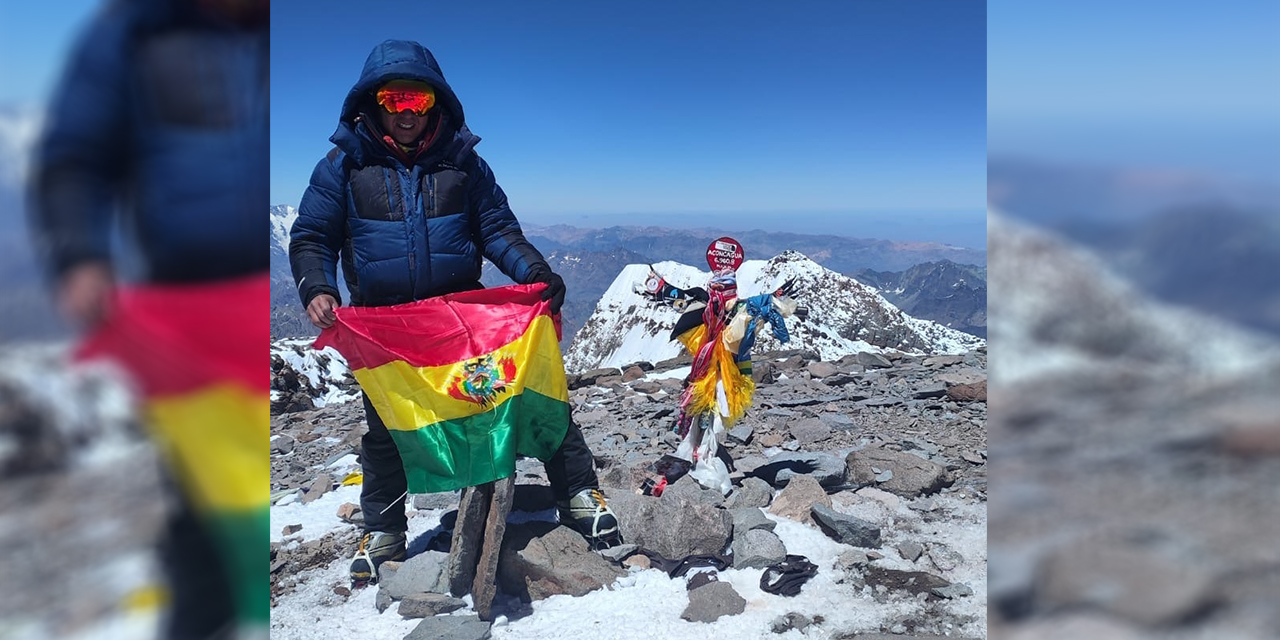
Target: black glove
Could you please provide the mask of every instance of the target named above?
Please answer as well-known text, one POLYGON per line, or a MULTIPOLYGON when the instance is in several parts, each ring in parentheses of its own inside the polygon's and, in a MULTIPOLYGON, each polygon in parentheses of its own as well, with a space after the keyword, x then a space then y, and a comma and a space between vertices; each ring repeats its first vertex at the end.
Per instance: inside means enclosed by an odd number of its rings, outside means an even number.
POLYGON ((554 314, 559 314, 565 299, 566 289, 563 279, 558 275, 548 269, 539 269, 532 272, 530 283, 544 283, 548 285, 541 296, 541 300, 551 300, 550 310, 554 314))

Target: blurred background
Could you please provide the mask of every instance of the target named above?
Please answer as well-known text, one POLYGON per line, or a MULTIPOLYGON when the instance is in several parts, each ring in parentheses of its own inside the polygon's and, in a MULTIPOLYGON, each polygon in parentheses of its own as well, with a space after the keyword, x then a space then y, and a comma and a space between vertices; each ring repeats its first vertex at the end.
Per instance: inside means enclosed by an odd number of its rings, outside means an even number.
POLYGON ((0 544, 5 550, 4 571, 0 571, 0 638, 75 638, 149 637, 163 596, 153 551, 166 505, 159 488, 158 463, 133 419, 132 403, 118 376, 104 370, 72 372, 63 365, 75 333, 56 311, 42 267, 37 262, 24 208, 32 149, 46 120, 45 111, 76 37, 103 3, 99 0, 70 0, 53 4, 7 2, 0 3, 0 544))
MULTIPOLYGON (((98 293, 111 291, 110 283, 175 282, 150 263, 156 252, 117 228, 108 233, 91 222, 147 209, 138 203, 161 187, 186 188, 185 199, 165 199, 163 234, 171 247, 217 252, 220 261, 239 266, 259 255, 265 273, 266 254, 202 239, 240 228, 233 207, 222 207, 223 220, 215 233, 195 231, 191 214, 209 203, 226 204, 191 184, 210 185, 228 172, 172 160, 197 156, 213 164, 233 127, 259 123, 264 174, 267 107, 220 113, 218 124, 207 116, 244 92, 224 91, 234 80, 218 76, 229 56, 261 26, 262 78, 267 77, 265 23, 245 17, 267 4, 246 0, 72 0, 52 4, 0 2, 0 545, 5 551, 0 579, 0 638, 155 638, 174 599, 156 548, 175 513, 189 514, 138 421, 138 400, 123 372, 105 365, 68 367, 68 359, 83 329, 59 313, 52 292, 55 285, 32 232, 28 196, 40 190, 50 232, 45 241, 74 273, 86 245, 111 245, 111 275, 98 293), (38 189, 36 151, 47 131, 60 129, 57 153, 47 148, 50 168, 38 189), (156 33, 182 55, 155 56, 156 33), (202 104, 180 99, 189 84, 200 84, 202 104), (131 126, 146 119, 148 145, 140 145, 131 126), (161 111, 162 101, 179 107, 161 111)), ((86 319, 110 308, 108 297, 92 295, 86 319)), ((198 562, 208 576, 222 571, 218 558, 206 553, 198 562)), ((184 609, 195 626, 212 600, 184 609)), ((228 198, 252 192, 252 180, 238 180, 228 198)), ((222 617, 220 638, 242 637, 222 617)), ((133 218, 143 232, 158 228, 140 213, 133 218)), ((251 152, 242 143, 238 160, 251 167, 251 152)), ((205 273, 187 279, 188 283, 207 280, 205 273)), ((266 205, 265 174, 260 199, 266 205)))
POLYGON ((988 129, 990 409, 989 576, 992 638, 1280 638, 1280 549, 1275 542, 1280 520, 1280 360, 1280 43, 1280 5, 1264 2, 1015 2, 988 2, 988 129))

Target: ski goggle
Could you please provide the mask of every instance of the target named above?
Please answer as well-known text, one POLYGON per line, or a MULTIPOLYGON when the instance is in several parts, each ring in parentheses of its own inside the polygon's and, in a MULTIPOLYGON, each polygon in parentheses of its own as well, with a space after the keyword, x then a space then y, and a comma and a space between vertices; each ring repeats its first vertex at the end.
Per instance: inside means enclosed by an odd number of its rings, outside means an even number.
POLYGON ((405 80, 396 80, 388 83, 378 90, 375 95, 378 104, 390 113, 397 114, 405 110, 409 110, 420 116, 425 115, 435 104, 435 93, 434 88, 424 82, 405 80))

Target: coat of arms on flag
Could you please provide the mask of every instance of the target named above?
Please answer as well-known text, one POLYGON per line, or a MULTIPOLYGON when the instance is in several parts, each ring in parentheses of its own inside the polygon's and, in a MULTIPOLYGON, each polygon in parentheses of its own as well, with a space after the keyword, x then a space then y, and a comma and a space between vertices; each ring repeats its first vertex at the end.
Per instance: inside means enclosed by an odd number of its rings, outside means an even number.
POLYGON ((449 390, 449 395, 460 400, 472 402, 485 406, 489 405, 495 397, 507 390, 515 379, 517 370, 514 358, 505 356, 496 364, 494 355, 486 355, 464 364, 462 373, 454 378, 449 390))

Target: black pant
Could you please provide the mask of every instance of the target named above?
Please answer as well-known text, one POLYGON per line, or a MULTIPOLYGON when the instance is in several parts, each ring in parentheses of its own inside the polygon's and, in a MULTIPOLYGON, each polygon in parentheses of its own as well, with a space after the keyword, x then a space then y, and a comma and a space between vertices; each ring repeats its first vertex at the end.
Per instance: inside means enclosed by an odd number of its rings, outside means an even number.
POLYGON ((159 555, 170 593, 170 606, 163 623, 163 639, 168 640, 203 640, 232 637, 236 617, 231 584, 220 561, 223 550, 218 549, 206 525, 202 523, 185 498, 180 496, 177 511, 170 516, 164 539, 160 542, 159 555))
MULTIPOLYGON (((367 396, 362 394, 368 430, 362 439, 361 463, 363 475, 361 509, 364 515, 364 526, 367 531, 407 532, 407 520, 404 507, 407 484, 402 462, 395 444, 388 430, 367 396)), ((544 464, 555 498, 564 501, 584 489, 598 487, 598 480, 594 470, 593 459, 579 428, 571 418, 564 440, 551 459, 544 464)))

